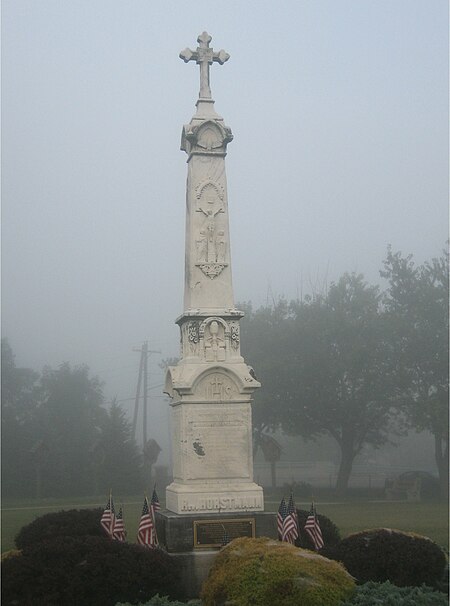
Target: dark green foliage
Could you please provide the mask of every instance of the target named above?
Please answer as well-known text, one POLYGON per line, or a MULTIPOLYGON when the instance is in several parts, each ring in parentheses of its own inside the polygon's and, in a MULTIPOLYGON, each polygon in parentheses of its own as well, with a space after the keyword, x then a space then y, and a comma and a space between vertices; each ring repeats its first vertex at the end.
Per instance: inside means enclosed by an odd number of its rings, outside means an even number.
POLYGON ((88 495, 105 493, 111 488, 116 492, 127 494, 138 493, 142 488, 142 460, 124 412, 115 401, 108 412, 103 406, 104 402, 101 383, 97 377, 90 376, 89 368, 85 365, 72 367, 68 362, 61 365, 56 370, 45 366, 41 376, 29 369, 16 367, 13 352, 7 340, 2 338, 2 371, 1 376, 2 398, 1 418, 2 424, 2 496, 36 497, 88 495))
MULTIPOLYGON (((139 606, 188 606, 201 606, 201 600, 190 600, 187 602, 174 601, 170 600, 167 596, 162 596, 156 595, 144 604, 140 604, 139 606)), ((119 603, 115 606, 132 606, 129 602, 127 603, 119 603)))
POLYGON ((75 494, 84 495, 92 494, 95 488, 93 478, 93 447, 100 437, 106 414, 103 404, 102 384, 97 377, 91 377, 87 365, 73 367, 69 364, 65 363, 55 370, 49 367, 44 368, 41 380, 42 401, 40 405, 42 429, 42 437, 48 446, 49 454, 43 470, 43 488, 44 494, 59 496, 75 494))
POLYGON ((448 606, 448 599, 446 595, 440 592, 436 592, 432 588, 424 586, 420 587, 398 587, 388 582, 381 583, 369 582, 363 585, 357 587, 355 595, 349 600, 342 602, 340 606, 444 606, 448 606))
POLYGON ((389 287, 385 299, 385 306, 391 321, 395 346, 395 361, 403 400, 404 410, 412 426, 419 430, 428 429, 435 437, 435 456, 440 481, 441 497, 447 501, 449 484, 449 338, 449 257, 448 250, 444 250, 441 256, 421 265, 415 265, 411 254, 405 257, 399 252, 395 253, 389 248, 381 275, 389 281, 389 287))
POLYGON ((142 464, 140 454, 132 433, 132 428, 126 417, 125 413, 115 399, 104 419, 100 437, 92 450, 96 488, 96 493, 106 493, 110 490, 124 494, 133 494, 138 492, 143 488, 142 479, 142 464))
POLYGON ((178 585, 178 568, 173 559, 161 550, 150 550, 140 546, 112 541, 106 538, 88 536, 78 537, 61 536, 23 549, 22 555, 5 560, 2 564, 2 606, 113 606, 118 602, 128 602, 132 604, 143 602, 158 593, 177 598, 176 589, 178 585))
POLYGON ((343 274, 338 282, 331 284, 328 293, 288 304, 283 300, 273 307, 262 308, 254 312, 250 308, 242 323, 243 356, 251 360, 263 388, 255 395, 254 422, 257 428, 281 429, 287 434, 313 438, 320 435, 331 436, 340 449, 340 464, 336 485, 337 491, 346 493, 354 459, 367 444, 377 447, 383 444, 392 430, 393 402, 395 394, 395 377, 392 372, 390 335, 391 331, 385 319, 378 287, 368 285, 361 274, 343 274))
POLYGON ((40 462, 40 458, 31 452, 38 439, 37 435, 39 428, 36 420, 37 402, 37 385, 38 375, 30 369, 16 367, 14 355, 7 339, 2 338, 1 343, 1 421, 2 431, 1 435, 2 487, 3 496, 13 495, 23 497, 36 496, 36 480, 37 466, 40 462))
MULTIPOLYGON (((341 539, 339 531, 336 525, 327 517, 321 514, 317 514, 317 518, 322 532, 323 541, 326 546, 333 546, 338 544, 341 539)), ((298 547, 314 550, 314 546, 308 534, 303 529, 310 511, 296 509, 299 523, 300 535, 294 544, 298 547)))
POLYGON ((74 537, 85 536, 100 536, 104 538, 105 534, 100 524, 102 509, 89 509, 61 511, 54 513, 50 513, 38 518, 26 526, 22 527, 15 539, 15 543, 18 549, 23 549, 39 543, 45 540, 54 538, 60 536, 70 536, 74 537))
POLYGON ((334 546, 326 546, 320 551, 323 556, 342 562, 348 571, 360 582, 375 581, 380 582, 389 581, 400 587, 409 586, 419 586, 424 584, 436 587, 442 579, 446 564, 446 558, 442 549, 428 538, 395 530, 382 528, 363 531, 350 535, 334 546))

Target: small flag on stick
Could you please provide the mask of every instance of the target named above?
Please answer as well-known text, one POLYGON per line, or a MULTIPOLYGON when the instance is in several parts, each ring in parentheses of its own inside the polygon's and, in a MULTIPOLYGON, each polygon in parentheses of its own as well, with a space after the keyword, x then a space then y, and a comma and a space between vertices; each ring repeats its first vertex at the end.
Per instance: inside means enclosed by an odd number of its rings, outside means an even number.
POLYGON ((151 513, 151 510, 149 506, 147 497, 145 497, 144 502, 141 518, 138 530, 137 541, 139 544, 149 548, 155 548, 157 545, 156 531, 151 513))
POLYGON ((293 544, 299 535, 297 515, 292 493, 291 494, 287 505, 284 497, 283 497, 278 510, 277 517, 277 523, 278 537, 280 541, 288 542, 293 544))
POLYGON ((153 543, 155 547, 158 546, 158 542, 156 526, 156 511, 160 511, 161 507, 156 491, 156 484, 155 484, 150 504, 151 513, 152 517, 153 525, 153 543))
POLYGON ((222 530, 223 528, 221 545, 223 546, 227 545, 230 541, 231 540, 229 535, 224 525, 222 523, 222 530))
POLYGON ((114 529, 115 525, 115 513, 113 501, 111 492, 109 498, 106 505, 101 518, 100 522, 107 535, 111 538, 113 538, 114 529))
POLYGON ((299 536, 298 522, 298 518, 292 492, 291 492, 289 500, 287 507, 287 515, 284 521, 284 534, 286 538, 282 539, 293 544, 299 536))
POLYGON ((284 497, 283 497, 280 503, 277 514, 277 523, 278 537, 281 542, 283 539, 283 527, 284 519, 286 518, 287 514, 287 506, 284 497))
POLYGON ((151 500, 150 505, 152 512, 153 521, 155 521, 155 512, 160 511, 161 508, 159 500, 156 491, 156 484, 155 484, 151 500))
POLYGON ((114 539, 121 542, 125 542, 126 538, 126 531, 124 526, 123 513, 123 507, 121 506, 118 514, 115 519, 115 524, 113 534, 114 539))
POLYGON ((315 550, 318 551, 324 546, 324 543, 320 526, 316 514, 314 502, 311 505, 309 516, 307 518, 304 528, 310 537, 314 545, 315 550))

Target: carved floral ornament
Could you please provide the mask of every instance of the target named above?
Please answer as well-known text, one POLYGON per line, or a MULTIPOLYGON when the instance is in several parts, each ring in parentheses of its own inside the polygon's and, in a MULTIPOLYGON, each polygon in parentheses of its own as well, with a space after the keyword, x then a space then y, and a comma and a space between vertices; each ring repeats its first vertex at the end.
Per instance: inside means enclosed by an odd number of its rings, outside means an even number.
POLYGON ((230 328, 230 340, 232 348, 236 350, 239 348, 240 337, 239 330, 239 326, 237 325, 231 325, 230 328))

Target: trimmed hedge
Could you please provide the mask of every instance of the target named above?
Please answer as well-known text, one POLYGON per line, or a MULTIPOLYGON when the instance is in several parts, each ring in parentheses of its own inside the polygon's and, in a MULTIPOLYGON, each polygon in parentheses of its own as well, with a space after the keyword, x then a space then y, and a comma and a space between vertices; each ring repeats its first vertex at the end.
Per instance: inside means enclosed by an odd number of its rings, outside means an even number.
POLYGON ((202 588, 201 597, 203 606, 216 606, 226 604, 230 606, 267 606, 271 605, 284 606, 337 606, 341 600, 350 596, 354 590, 354 581, 341 565, 309 551, 296 548, 295 546, 266 538, 240 538, 234 540, 220 551, 202 588))
POLYGON ((448 606, 448 597, 443 593, 434 591, 432 588, 424 586, 420 587, 398 587, 387 581, 381 584, 373 582, 369 582, 356 588, 356 593, 352 598, 346 601, 342 602, 340 606, 444 606, 448 606))
POLYGON ((368 530, 356 533, 350 535, 334 546, 325 546, 321 551, 323 556, 342 562, 346 569, 361 583, 369 581, 383 582, 388 581, 400 587, 409 586, 420 586, 424 584, 434 587, 438 587, 444 573, 446 564, 446 558, 442 549, 429 538, 392 529, 381 528, 368 530))
MULTIPOLYGON (((339 543, 341 539, 340 533, 337 527, 327 516, 320 514, 316 514, 321 530, 324 543, 325 546, 333 546, 339 543)), ((315 550, 314 545, 309 535, 304 530, 306 520, 309 515, 309 511, 297 509, 297 513, 300 533, 298 538, 295 543, 295 546, 311 550, 315 550)), ((322 554, 322 549, 318 552, 322 554)))
POLYGON ((2 606, 112 606, 121 601, 134 604, 146 601, 157 593, 175 598, 181 597, 177 593, 179 569, 175 562, 163 550, 151 550, 138 545, 116 542, 107 538, 86 536, 82 537, 74 537, 62 536, 25 548, 20 556, 6 559, 1 564, 2 580, 2 606))
MULTIPOLYGON (((140 604, 139 606, 195 606, 201 606, 200 600, 190 600, 187 602, 174 601, 170 600, 166 595, 162 597, 158 594, 152 598, 144 604, 140 604)), ((114 606, 131 606, 131 603, 119 603, 114 606)))
POLYGON ((15 539, 15 543, 18 549, 22 549, 49 539, 59 536, 70 536, 75 537, 88 535, 105 537, 105 533, 100 524, 100 520, 103 512, 101 508, 93 509, 69 510, 46 514, 38 518, 29 524, 21 528, 15 539))

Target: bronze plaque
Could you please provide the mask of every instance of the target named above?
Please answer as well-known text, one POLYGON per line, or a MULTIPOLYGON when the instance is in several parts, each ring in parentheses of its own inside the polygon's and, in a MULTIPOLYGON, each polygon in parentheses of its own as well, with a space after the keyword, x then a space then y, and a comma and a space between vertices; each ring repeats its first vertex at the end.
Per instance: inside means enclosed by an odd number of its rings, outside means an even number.
POLYGON ((239 519, 221 519, 199 520, 194 521, 194 548, 219 548, 234 539, 240 537, 246 537, 255 538, 255 518, 241 518, 239 519))

